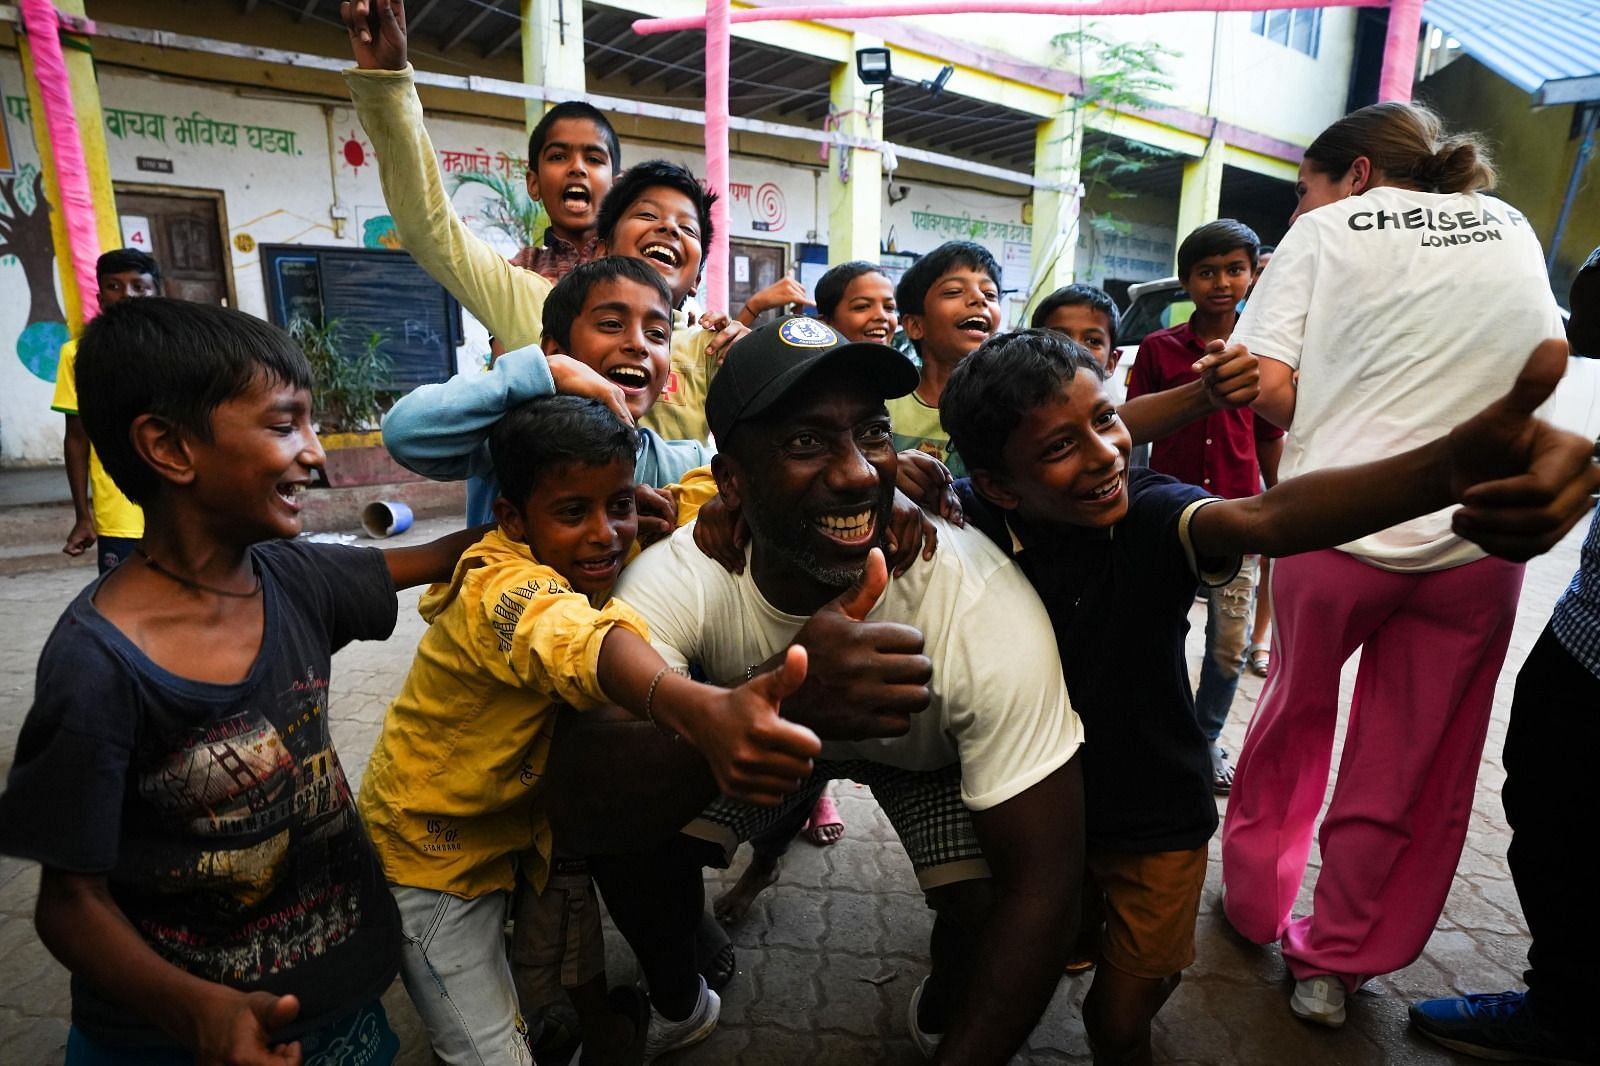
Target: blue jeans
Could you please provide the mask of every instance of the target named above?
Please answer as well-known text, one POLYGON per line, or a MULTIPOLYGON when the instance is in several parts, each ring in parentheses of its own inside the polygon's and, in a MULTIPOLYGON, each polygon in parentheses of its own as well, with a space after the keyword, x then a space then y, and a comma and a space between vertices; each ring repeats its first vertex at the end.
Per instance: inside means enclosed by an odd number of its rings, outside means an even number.
POLYGON ((449 1066, 534 1066, 527 1032, 519 1007, 504 931, 511 894, 503 890, 469 900, 428 889, 390 884, 390 889, 398 905, 404 937, 400 976, 427 1030, 435 1055, 449 1066))
POLYGON ((1228 716, 1242 670, 1252 614, 1251 610, 1257 565, 1256 556, 1245 556, 1236 577, 1226 585, 1207 590, 1206 650, 1202 659, 1200 677, 1195 696, 1195 714, 1198 722, 1208 740, 1216 742, 1228 716))
MULTIPOLYGON (((390 1027, 380 1001, 374 1000, 339 1021, 300 1037, 304 1066, 390 1066, 399 1050, 399 1039, 390 1027)), ((105 1044, 91 1039, 74 1026, 69 1032, 64 1066, 192 1066, 195 1060, 192 1052, 169 1047, 129 1047, 105 1044)))

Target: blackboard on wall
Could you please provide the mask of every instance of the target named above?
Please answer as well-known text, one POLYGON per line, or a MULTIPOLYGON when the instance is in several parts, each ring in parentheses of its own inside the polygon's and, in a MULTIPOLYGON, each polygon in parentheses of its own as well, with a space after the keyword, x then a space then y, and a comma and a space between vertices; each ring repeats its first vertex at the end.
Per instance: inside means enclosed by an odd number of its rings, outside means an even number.
POLYGON ((455 350, 463 341, 460 305, 405 252, 373 249, 311 247, 298 245, 262 245, 261 254, 270 319, 285 328, 298 316, 320 325, 337 319, 343 335, 354 347, 375 331, 382 336, 381 348, 392 364, 387 388, 404 392, 422 384, 444 381, 455 372, 455 350))

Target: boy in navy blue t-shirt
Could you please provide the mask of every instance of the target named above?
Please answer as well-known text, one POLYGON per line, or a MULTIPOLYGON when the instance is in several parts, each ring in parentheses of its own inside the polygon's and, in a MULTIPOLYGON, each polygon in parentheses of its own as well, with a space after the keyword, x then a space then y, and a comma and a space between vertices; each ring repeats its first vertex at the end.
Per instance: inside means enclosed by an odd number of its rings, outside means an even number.
POLYGON ((65 611, 41 654, 35 693, 0 807, 0 850, 44 865, 35 919, 41 940, 73 974, 67 1063, 294 1060, 297 1042, 307 1062, 389 1062, 397 1046, 378 1001, 397 971, 401 935, 394 904, 359 819, 329 732, 327 703, 331 654, 353 639, 386 639, 396 622, 398 587, 447 578, 472 531, 424 547, 387 551, 300 542, 302 491, 324 459, 309 413, 311 369, 284 331, 236 311, 152 297, 111 308, 87 327, 79 348, 80 415, 104 466, 122 490, 145 509, 145 533, 133 557, 86 588, 65 611))
POLYGON ((1088 352, 1061 334, 1038 328, 992 337, 953 371, 941 398, 941 417, 972 476, 956 484, 966 515, 1015 559, 1040 593, 1054 625, 1072 704, 1085 722, 1085 801, 1090 887, 1105 903, 1098 972, 1083 1009, 1097 1063, 1150 1062, 1150 1023, 1194 957, 1194 928, 1206 867, 1206 844, 1217 825, 1208 744, 1194 717, 1184 644, 1195 587, 1228 582, 1244 553, 1285 554, 1331 546, 1467 498, 1461 517, 1486 549, 1523 556, 1547 549, 1584 511, 1578 496, 1600 479, 1583 454, 1588 442, 1537 423, 1529 414, 1558 382, 1566 357, 1561 344, 1541 346, 1511 394, 1438 441, 1384 461, 1294 478, 1259 496, 1227 501, 1148 469, 1128 469, 1129 435, 1102 386, 1105 370, 1088 352), (1471 484, 1533 468, 1534 458, 1547 465, 1539 501, 1509 499, 1501 510, 1492 486, 1471 484), (1539 531, 1525 541, 1510 533, 1524 519, 1539 531))

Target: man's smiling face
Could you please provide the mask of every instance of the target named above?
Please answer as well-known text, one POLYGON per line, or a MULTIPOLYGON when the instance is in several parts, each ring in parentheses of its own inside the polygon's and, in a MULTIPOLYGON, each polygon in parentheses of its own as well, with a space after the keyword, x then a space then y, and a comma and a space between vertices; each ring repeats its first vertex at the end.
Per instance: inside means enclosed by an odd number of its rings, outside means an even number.
POLYGON ((777 415, 739 426, 718 474, 720 485, 731 464, 736 501, 752 531, 755 546, 754 574, 766 597, 784 610, 815 609, 859 577, 871 548, 882 545, 891 513, 897 466, 887 413, 879 391, 859 374, 846 368, 816 381, 798 402, 777 415))

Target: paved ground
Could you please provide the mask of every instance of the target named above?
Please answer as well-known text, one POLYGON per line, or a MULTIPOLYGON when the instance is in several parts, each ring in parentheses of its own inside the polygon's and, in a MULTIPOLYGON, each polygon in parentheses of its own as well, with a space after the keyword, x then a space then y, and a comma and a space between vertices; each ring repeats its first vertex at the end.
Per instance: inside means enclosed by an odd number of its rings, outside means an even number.
MULTIPOLYGON (((1454 892, 1423 957, 1401 972, 1379 979, 1352 1001, 1351 1021, 1338 1033, 1304 1026, 1286 1012, 1286 972, 1277 951, 1244 945, 1221 925, 1215 906, 1219 886, 1216 842, 1199 928, 1199 958, 1156 1024, 1157 1060, 1176 1063, 1310 1066, 1449 1063, 1453 1058, 1406 1032, 1404 1007, 1411 997, 1500 989, 1517 984, 1527 937, 1504 859, 1508 833, 1499 801, 1500 765, 1512 679, 1576 565, 1578 533, 1530 568, 1517 630, 1499 691, 1473 821, 1454 892)), ((710 1041, 677 1059, 686 1064, 909 1064, 920 1061, 904 1034, 907 997, 926 970, 926 935, 930 924, 902 850, 865 790, 836 785, 848 828, 847 838, 828 850, 796 843, 781 880, 735 931, 741 970, 724 996, 723 1025, 710 1041)), ((32 865, 0 857, 0 1063, 22 1066, 60 1063, 68 1012, 67 974, 42 949, 30 924, 38 872, 32 865)), ((77 567, 0 578, 0 630, 10 637, 0 649, 0 772, 8 768, 32 691, 34 663, 51 622, 90 574, 77 567)), ((358 782, 384 709, 399 684, 421 630, 413 594, 403 596, 400 630, 385 644, 355 646, 336 657, 332 703, 335 737, 353 783, 358 782)), ((1019 1062, 1088 1063, 1089 1055, 1078 1011, 1089 980, 1066 978, 1019 1062)), ((424 1066, 432 1059, 399 987, 387 997, 392 1016, 407 1042, 402 1063, 424 1066)), ((1226 738, 1236 749, 1259 688, 1253 677, 1245 681, 1226 738)), ((612 938, 613 980, 631 976, 625 949, 612 938)), ((425 523, 413 536, 441 532, 442 523, 425 523)), ((732 873, 709 878, 708 891, 731 881, 732 873)), ((1191 665, 1197 668, 1198 638, 1191 633, 1191 665)))

